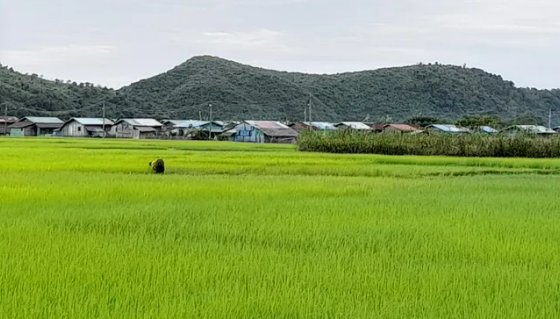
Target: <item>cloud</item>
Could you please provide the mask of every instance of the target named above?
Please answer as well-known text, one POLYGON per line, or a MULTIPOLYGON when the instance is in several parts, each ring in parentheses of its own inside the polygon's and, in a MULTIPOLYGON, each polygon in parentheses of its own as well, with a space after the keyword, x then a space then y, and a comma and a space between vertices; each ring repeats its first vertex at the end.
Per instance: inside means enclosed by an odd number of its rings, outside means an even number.
POLYGON ((90 58, 94 58, 97 59, 105 57, 109 57, 114 47, 102 45, 83 45, 69 44, 71 45, 51 46, 43 46, 33 49, 0 50, 0 60, 1 60, 8 64, 31 66, 34 65, 40 65, 48 63, 66 63, 70 60, 78 60, 90 58))

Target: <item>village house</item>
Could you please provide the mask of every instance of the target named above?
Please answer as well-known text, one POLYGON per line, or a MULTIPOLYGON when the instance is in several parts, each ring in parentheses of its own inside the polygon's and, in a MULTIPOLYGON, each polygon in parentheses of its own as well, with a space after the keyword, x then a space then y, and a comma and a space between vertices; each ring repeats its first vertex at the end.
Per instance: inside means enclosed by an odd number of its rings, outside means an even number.
POLYGON ((294 122, 287 125, 299 133, 300 133, 311 128, 314 130, 336 130, 336 128, 332 123, 326 122, 316 122, 312 121, 314 122, 294 122))
POLYGON ((154 138, 158 137, 160 131, 163 125, 163 124, 154 119, 120 119, 114 123, 111 129, 111 135, 120 138, 144 139, 149 138, 154 138))
POLYGON ((514 135, 518 133, 532 134, 542 136, 547 136, 555 134, 557 134, 557 132, 552 129, 548 128, 544 126, 536 125, 515 125, 504 128, 502 131, 503 133, 511 135, 514 135))
POLYGON ((47 136, 51 135, 65 123, 61 119, 54 117, 24 117, 19 120, 8 127, 10 136, 14 136, 18 137, 25 136, 47 136))
POLYGON ((10 116, 6 117, 2 116, 1 118, 0 116, 0 135, 8 135, 9 133, 9 131, 8 126, 9 126, 17 122, 19 118, 10 116))
POLYGON ((206 121, 188 120, 184 120, 186 121, 181 121, 174 125, 171 134, 174 136, 183 136, 189 138, 195 138, 198 136, 204 135, 208 138, 208 132, 210 132, 210 138, 213 138, 222 133, 224 126, 223 122, 217 121, 206 121))
POLYGON ((60 129, 60 135, 67 137, 104 137, 110 134, 110 130, 114 122, 108 119, 98 118, 72 118, 64 123, 60 129))
POLYGON ((471 133, 471 130, 467 128, 461 127, 451 124, 434 124, 426 126, 425 131, 428 133, 435 133, 454 134, 467 134, 471 133))
POLYGON ((245 121, 236 126, 233 141, 240 142, 271 143, 295 143, 298 135, 296 131, 286 125, 276 121, 245 121))
POLYGON ((371 131, 372 129, 371 127, 361 122, 341 122, 334 125, 337 129, 347 129, 358 130, 371 131))
POLYGON ((420 130, 420 127, 416 125, 406 124, 387 124, 382 126, 382 133, 395 133, 402 134, 416 132, 420 130))

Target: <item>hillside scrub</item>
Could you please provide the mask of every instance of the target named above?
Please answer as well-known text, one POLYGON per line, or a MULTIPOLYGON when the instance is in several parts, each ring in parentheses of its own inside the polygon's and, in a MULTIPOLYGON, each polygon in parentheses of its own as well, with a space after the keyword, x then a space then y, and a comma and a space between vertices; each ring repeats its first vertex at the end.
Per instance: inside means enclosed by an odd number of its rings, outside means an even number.
POLYGON ((556 136, 543 137, 520 134, 514 136, 504 135, 471 134, 465 135, 432 134, 428 135, 422 134, 413 135, 409 134, 383 134, 367 132, 345 131, 334 131, 332 132, 304 132, 298 139, 298 149, 302 151, 336 153, 400 155, 431 155, 477 157, 514 157, 537 158, 553 158, 560 157, 560 137, 556 136))
POLYGON ((30 75, 22 74, 6 66, 0 68, 0 106, 7 105, 11 116, 20 116, 99 117, 102 113, 102 103, 106 103, 106 115, 112 118, 123 117, 146 117, 182 119, 195 118, 209 119, 209 103, 213 104, 213 118, 221 120, 276 120, 281 119, 304 120, 303 109, 308 102, 312 104, 314 118, 326 121, 361 120, 372 115, 370 121, 407 121, 410 117, 433 116, 454 120, 462 116, 481 114, 492 114, 504 119, 514 118, 528 113, 537 118, 540 123, 545 122, 550 109, 555 110, 560 106, 560 90, 541 90, 520 88, 500 76, 486 72, 480 69, 438 64, 424 64, 328 75, 322 75, 274 71, 242 64, 212 56, 196 56, 167 71, 116 90, 105 88, 89 83, 81 83, 59 80, 51 81, 34 74, 30 75))

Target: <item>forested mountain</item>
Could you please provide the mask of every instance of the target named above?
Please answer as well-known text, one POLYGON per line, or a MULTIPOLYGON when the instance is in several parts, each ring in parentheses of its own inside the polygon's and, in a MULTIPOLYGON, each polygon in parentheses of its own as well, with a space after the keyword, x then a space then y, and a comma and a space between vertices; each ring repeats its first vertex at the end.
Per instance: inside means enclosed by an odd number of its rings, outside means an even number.
POLYGON ((369 115, 369 121, 402 121, 415 116, 437 116, 455 119, 461 116, 484 113, 497 115, 503 118, 512 118, 532 113, 544 121, 548 115, 549 109, 560 111, 560 90, 543 90, 516 88, 513 83, 479 69, 435 64, 388 68, 378 70, 326 75, 281 72, 254 67, 211 56, 199 56, 190 59, 167 72, 137 82, 118 90, 109 89, 86 83, 75 83, 45 80, 36 75, 23 75, 5 67, 0 68, 0 103, 8 103, 11 113, 18 116, 33 115, 53 115, 61 117, 80 116, 101 116, 101 103, 107 104, 107 117, 121 117, 126 116, 168 118, 207 118, 209 113, 208 103, 212 103, 213 119, 303 119, 305 106, 310 99, 313 119, 330 121, 349 120, 363 120, 369 115))

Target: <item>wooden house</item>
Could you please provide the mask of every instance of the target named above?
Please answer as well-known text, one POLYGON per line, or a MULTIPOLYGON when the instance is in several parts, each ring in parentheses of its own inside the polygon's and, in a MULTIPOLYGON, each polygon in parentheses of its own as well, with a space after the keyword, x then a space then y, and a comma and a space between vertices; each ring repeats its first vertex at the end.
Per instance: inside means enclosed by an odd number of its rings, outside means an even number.
POLYGON ((0 135, 8 135, 9 133, 9 131, 8 126, 9 126, 17 122, 19 118, 10 116, 6 117, 2 116, 1 118, 0 116, 0 135))
POLYGON ((8 126, 10 136, 46 136, 51 135, 65 123, 61 119, 54 117, 25 117, 8 126))
POLYGON ((276 121, 245 121, 236 126, 233 141, 240 142, 271 143, 295 143, 298 135, 298 132, 286 125, 276 121))
POLYGON ((154 119, 120 119, 114 123, 111 129, 111 135, 120 138, 144 139, 149 138, 157 138, 162 128, 163 124, 154 119))
POLYGON ((60 135, 67 137, 102 137, 110 135, 110 131, 112 126, 114 122, 108 119, 98 118, 72 118, 64 123, 60 129, 60 135))

